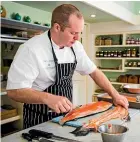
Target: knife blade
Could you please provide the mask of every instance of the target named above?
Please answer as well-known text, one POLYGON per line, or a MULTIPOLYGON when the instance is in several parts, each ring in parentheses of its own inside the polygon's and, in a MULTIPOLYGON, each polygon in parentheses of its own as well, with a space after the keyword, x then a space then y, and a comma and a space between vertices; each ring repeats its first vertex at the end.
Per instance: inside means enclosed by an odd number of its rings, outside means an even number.
POLYGON ((80 142, 80 141, 67 138, 55 135, 52 133, 50 133, 43 131, 35 129, 31 129, 30 131, 29 129, 29 134, 31 134, 33 136, 43 137, 48 139, 52 138, 50 139, 60 140, 58 141, 62 140, 60 141, 73 142, 80 142))

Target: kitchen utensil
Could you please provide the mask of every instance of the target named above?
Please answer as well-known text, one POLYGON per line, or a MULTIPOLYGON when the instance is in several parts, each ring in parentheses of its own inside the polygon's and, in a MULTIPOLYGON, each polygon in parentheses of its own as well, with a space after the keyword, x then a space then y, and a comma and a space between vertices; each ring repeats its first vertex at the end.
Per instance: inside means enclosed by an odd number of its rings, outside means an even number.
POLYGON ((105 125, 101 125, 98 129, 98 130, 101 134, 103 142, 123 142, 123 140, 127 131, 129 130, 127 127, 119 125, 109 124, 103 124, 105 125))
POLYGON ((27 142, 32 142, 32 140, 38 140, 40 142, 53 142, 55 141, 49 140, 45 138, 34 136, 30 135, 32 134, 26 133, 22 133, 22 137, 27 140, 29 141, 27 142))
POLYGON ((54 135, 53 133, 49 133, 44 131, 34 129, 30 129, 32 130, 29 130, 29 134, 31 134, 33 136, 43 137, 49 139, 60 140, 58 141, 62 140, 60 141, 74 142, 81 142, 76 140, 75 140, 63 137, 54 135))
POLYGON ((122 87, 123 88, 125 92, 130 93, 136 94, 140 94, 140 84, 127 84, 122 87))

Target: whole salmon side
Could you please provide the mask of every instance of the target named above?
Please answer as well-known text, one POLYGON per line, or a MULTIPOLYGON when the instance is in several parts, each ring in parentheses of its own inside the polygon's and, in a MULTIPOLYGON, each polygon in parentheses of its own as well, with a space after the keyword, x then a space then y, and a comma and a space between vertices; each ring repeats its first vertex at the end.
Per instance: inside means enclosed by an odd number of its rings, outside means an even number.
POLYGON ((81 106, 74 109, 70 112, 65 115, 66 116, 62 118, 59 122, 60 125, 63 125, 65 122, 73 120, 79 118, 91 115, 105 111, 112 107, 112 103, 107 102, 103 101, 98 101, 100 102, 91 103, 84 105, 81 106))
POLYGON ((130 120, 130 115, 129 117, 128 109, 127 111, 124 107, 120 106, 116 106, 118 107, 115 107, 112 109, 105 112, 100 116, 93 119, 89 120, 89 122, 88 122, 82 126, 77 128, 72 132, 70 133, 72 133, 76 136, 83 136, 87 135, 90 131, 94 131, 97 132, 98 127, 102 124, 110 120, 119 118, 121 119, 128 120, 126 121, 130 120))

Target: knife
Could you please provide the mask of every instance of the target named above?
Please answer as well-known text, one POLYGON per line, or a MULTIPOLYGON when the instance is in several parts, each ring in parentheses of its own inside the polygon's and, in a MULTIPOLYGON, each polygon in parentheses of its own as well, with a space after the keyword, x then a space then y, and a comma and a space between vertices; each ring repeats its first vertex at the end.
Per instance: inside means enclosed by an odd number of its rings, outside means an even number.
POLYGON ((32 140, 38 140, 40 142, 53 142, 55 141, 49 140, 45 138, 34 136, 30 135, 32 134, 26 133, 22 133, 22 137, 27 140, 29 141, 27 142, 32 142, 32 140))
POLYGON ((60 141, 73 142, 80 142, 80 141, 67 138, 55 135, 53 133, 49 133, 44 131, 34 129, 30 129, 32 130, 29 130, 29 134, 31 134, 33 136, 43 137, 48 139, 52 138, 50 139, 60 140, 58 141, 62 140, 60 141))

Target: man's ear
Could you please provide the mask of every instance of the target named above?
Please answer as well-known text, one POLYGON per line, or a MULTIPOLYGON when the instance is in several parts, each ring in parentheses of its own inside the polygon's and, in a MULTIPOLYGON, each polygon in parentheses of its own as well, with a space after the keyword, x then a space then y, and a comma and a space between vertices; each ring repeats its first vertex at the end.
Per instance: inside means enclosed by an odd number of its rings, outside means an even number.
POLYGON ((57 32, 59 32, 61 29, 60 25, 57 23, 55 23, 54 26, 54 30, 57 32))

